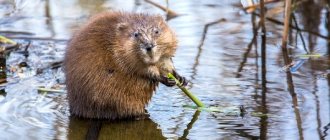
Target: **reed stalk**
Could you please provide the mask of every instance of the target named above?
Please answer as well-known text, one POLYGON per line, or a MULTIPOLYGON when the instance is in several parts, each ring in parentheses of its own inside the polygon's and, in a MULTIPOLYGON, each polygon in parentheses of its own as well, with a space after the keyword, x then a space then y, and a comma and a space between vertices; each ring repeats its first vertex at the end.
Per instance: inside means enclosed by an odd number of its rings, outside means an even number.
POLYGON ((176 85, 192 100, 198 107, 205 107, 205 105, 195 96, 186 88, 180 83, 180 81, 175 78, 174 75, 173 75, 170 73, 168 73, 168 78, 171 79, 175 80, 176 81, 176 85))

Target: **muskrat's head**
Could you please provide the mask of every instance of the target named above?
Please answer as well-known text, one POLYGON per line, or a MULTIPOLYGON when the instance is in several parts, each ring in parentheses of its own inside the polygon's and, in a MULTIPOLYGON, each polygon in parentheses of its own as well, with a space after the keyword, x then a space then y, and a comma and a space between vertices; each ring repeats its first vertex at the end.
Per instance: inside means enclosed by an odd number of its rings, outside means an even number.
POLYGON ((116 36, 119 38, 118 43, 125 49, 126 55, 130 55, 130 57, 135 57, 139 61, 147 65, 155 65, 163 57, 172 57, 176 49, 177 42, 176 38, 174 34, 165 22, 161 16, 155 16, 144 14, 132 14, 134 15, 123 16, 117 26, 117 32, 116 36))

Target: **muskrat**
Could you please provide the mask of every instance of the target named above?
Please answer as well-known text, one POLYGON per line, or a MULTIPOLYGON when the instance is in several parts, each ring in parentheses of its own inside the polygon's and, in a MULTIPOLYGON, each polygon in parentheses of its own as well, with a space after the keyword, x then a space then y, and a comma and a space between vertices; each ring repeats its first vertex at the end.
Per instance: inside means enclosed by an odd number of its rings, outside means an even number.
POLYGON ((187 84, 185 78, 180 76, 175 70, 172 60, 177 47, 177 40, 173 32, 169 27, 161 16, 138 13, 114 12, 105 12, 92 17, 90 21, 78 31, 73 36, 69 43, 65 54, 64 63, 64 69, 68 94, 69 107, 72 115, 85 118, 108 119, 112 119, 134 118, 144 116, 145 112, 145 107, 151 98, 153 93, 160 82, 167 86, 175 86, 175 81, 167 78, 166 75, 170 72, 185 85, 187 84))

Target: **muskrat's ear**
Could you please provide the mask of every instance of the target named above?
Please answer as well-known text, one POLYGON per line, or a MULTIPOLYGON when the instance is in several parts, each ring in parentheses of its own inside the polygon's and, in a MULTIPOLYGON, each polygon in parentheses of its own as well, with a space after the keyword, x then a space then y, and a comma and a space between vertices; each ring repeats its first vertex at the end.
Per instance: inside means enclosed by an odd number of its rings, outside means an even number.
POLYGON ((157 14, 156 17, 157 20, 161 21, 165 21, 163 17, 161 16, 163 15, 157 14))
POLYGON ((122 31, 126 30, 128 28, 128 24, 126 23, 118 23, 117 26, 117 30, 122 31))
POLYGON ((165 19, 160 15, 156 15, 155 19, 156 17, 156 21, 158 21, 158 26, 162 28, 163 27, 167 25, 165 19))

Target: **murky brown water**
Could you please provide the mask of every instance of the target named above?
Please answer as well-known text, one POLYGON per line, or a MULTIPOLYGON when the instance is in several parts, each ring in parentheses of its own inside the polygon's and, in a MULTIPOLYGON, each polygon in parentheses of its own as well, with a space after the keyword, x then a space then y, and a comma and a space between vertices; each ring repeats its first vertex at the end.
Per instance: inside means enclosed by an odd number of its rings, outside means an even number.
MULTIPOLYGON (((263 42, 260 31, 253 32, 253 24, 257 23, 258 17, 252 14, 245 14, 240 7, 240 1, 195 0, 187 1, 170 1, 170 8, 180 15, 172 19, 168 23, 175 31, 179 39, 179 47, 174 62, 179 72, 191 81, 189 88, 194 93, 208 106, 229 107, 235 107, 243 105, 248 112, 263 112, 269 117, 258 117, 248 114, 243 117, 239 116, 228 116, 218 113, 200 112, 182 106, 193 104, 179 89, 160 86, 147 109, 150 115, 150 119, 139 121, 127 121, 105 122, 99 133, 99 139, 267 139, 330 139, 328 135, 330 126, 330 59, 329 55, 330 47, 329 40, 323 38, 330 38, 329 28, 330 13, 329 4, 324 1, 306 1, 299 4, 295 12, 295 16, 300 27, 314 33, 301 32, 305 41, 302 41, 297 30, 290 30, 289 53, 295 63, 302 63, 302 67, 292 71, 293 84, 288 80, 280 46, 283 26, 270 21, 266 21, 266 59, 262 60, 261 53, 261 46, 263 42), (323 56, 302 60, 298 56, 305 53, 304 43, 307 51, 316 53, 323 56), (220 23, 209 24, 223 18, 220 23), (321 34, 325 37, 317 37, 315 33, 321 34), (266 67, 261 67, 264 62, 266 67), (261 69, 266 69, 264 74, 261 69)), ((14 2, 10 0, 0 0, 0 34, 16 39, 23 47, 10 53, 6 60, 7 68, 7 83, 1 85, 0 100, 0 139, 84 139, 87 133, 92 137, 98 129, 98 122, 69 117, 65 93, 46 93, 38 92, 37 87, 42 86, 49 88, 57 85, 63 90, 63 74, 60 68, 49 68, 52 63, 62 61, 66 42, 74 31, 91 15, 109 9, 139 12, 159 13, 165 16, 163 11, 141 0, 128 0, 124 2, 120 0, 74 0, 70 1, 60 0, 37 0, 33 1, 23 0, 14 2), (25 45, 31 40, 28 57, 24 56, 25 45), (25 61, 29 67, 18 67, 25 61), (19 31, 19 33, 10 33, 4 31, 19 31)), ((271 17, 282 21, 282 14, 278 14, 271 17)), ((154 0, 161 4, 166 5, 164 0, 154 0)))

